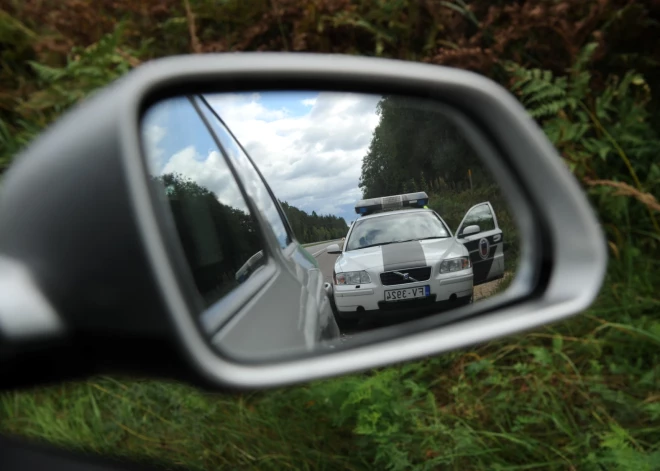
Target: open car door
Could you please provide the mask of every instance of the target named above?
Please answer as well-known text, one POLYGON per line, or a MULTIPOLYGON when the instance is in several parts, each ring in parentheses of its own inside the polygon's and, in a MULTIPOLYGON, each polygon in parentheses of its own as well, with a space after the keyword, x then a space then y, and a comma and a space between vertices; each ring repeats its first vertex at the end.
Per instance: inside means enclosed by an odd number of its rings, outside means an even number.
POLYGON ((474 273, 473 285, 479 285, 503 277, 504 269, 503 234, 499 227, 495 213, 490 202, 483 202, 472 207, 465 215, 456 233, 457 238, 468 250, 474 273))

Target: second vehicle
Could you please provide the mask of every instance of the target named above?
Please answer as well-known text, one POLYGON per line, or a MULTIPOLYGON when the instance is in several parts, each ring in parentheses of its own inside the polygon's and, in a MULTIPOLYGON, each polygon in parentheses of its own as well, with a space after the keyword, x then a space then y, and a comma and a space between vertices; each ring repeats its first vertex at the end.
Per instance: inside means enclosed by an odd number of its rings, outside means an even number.
POLYGON ((473 286, 502 277, 504 264, 503 255, 503 237, 491 205, 487 202, 476 205, 467 212, 455 236, 443 219, 434 210, 426 208, 429 196, 424 192, 420 192, 358 201, 354 211, 362 216, 353 223, 341 248, 336 243, 326 248, 329 254, 340 254, 335 263, 333 275, 333 294, 338 322, 345 325, 363 318, 381 317, 386 313, 398 314, 403 313, 432 312, 473 302, 473 286))

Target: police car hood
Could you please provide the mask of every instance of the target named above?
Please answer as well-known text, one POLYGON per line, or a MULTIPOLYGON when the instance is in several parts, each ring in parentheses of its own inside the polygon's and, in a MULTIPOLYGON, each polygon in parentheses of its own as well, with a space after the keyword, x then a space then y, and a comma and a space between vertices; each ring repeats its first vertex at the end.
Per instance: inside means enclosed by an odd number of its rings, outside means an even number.
POLYGON ((343 272, 367 270, 388 271, 430 265, 445 259, 468 255, 465 247, 453 237, 447 238, 403 242, 349 251, 342 254, 335 263, 335 271, 339 273, 343 272))

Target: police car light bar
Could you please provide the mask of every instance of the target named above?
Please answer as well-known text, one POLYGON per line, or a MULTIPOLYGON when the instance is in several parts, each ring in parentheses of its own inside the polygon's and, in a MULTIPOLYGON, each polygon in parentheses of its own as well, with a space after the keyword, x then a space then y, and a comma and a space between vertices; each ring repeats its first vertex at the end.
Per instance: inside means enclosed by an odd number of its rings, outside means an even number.
POLYGON ((394 210, 406 207, 423 207, 428 204, 428 195, 424 192, 418 192, 406 194, 367 199, 358 201, 355 206, 355 213, 362 215, 366 215, 378 211, 394 210))

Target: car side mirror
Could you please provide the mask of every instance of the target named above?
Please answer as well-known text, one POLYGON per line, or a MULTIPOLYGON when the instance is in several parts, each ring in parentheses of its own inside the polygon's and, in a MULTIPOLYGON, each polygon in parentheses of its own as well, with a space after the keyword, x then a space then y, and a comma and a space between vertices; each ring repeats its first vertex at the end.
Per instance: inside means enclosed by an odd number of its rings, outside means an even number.
POLYGON ((481 232, 479 225, 474 224, 476 225, 470 225, 464 228, 460 235, 460 237, 464 237, 481 232))
POLYGON ((587 199, 557 152, 518 100, 500 85, 478 74, 446 67, 386 59, 304 53, 232 53, 170 57, 143 64, 69 111, 14 159, 0 184, 0 361, 5 385, 38 380, 38 372, 48 371, 51 379, 85 376, 110 371, 176 378, 213 389, 268 389, 427 357, 558 322, 587 308, 595 299, 606 271, 606 241, 587 199), (463 217, 458 209, 474 198, 473 186, 489 179, 508 246, 499 233, 482 241, 458 241, 446 229, 463 217), (343 253, 337 243, 355 219, 364 231, 378 235, 379 244, 343 253), (235 107, 268 97, 249 110, 261 112, 259 131, 235 107), (493 284, 507 280, 480 297, 476 275, 493 284), (437 191, 446 176, 462 200, 437 191), (401 317, 400 322, 382 326, 380 313, 401 317), (424 184, 429 192, 405 199, 412 187, 424 184), (341 160, 342 172, 328 172, 329 165, 341 160), (371 201, 368 208, 353 207, 363 197, 371 201), (419 134, 436 141, 419 145, 419 134))

